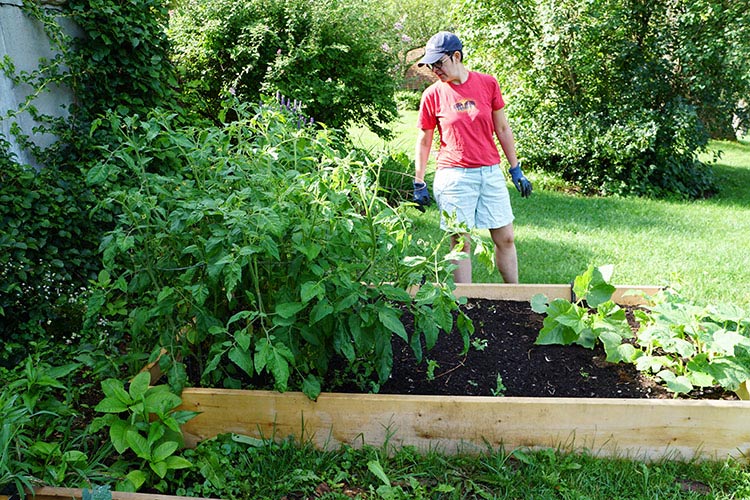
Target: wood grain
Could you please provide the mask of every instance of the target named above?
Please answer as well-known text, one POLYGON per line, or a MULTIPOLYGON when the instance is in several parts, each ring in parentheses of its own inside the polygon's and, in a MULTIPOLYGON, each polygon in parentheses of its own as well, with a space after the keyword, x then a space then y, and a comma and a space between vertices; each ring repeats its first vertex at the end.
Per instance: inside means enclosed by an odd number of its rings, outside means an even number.
POLYGON ((290 436, 313 443, 321 449, 334 449, 342 444, 382 446, 385 442, 398 447, 408 445, 423 449, 437 449, 446 453, 469 452, 502 446, 507 451, 517 449, 561 448, 570 451, 587 450, 597 456, 629 457, 644 460, 670 458, 723 460, 728 457, 741 457, 750 455, 750 402, 736 401, 555 398, 514 398, 353 394, 321 394, 316 402, 299 393, 188 388, 183 393, 183 409, 202 412, 183 427, 188 442, 193 444, 221 433, 234 433, 260 438, 284 438, 290 436))

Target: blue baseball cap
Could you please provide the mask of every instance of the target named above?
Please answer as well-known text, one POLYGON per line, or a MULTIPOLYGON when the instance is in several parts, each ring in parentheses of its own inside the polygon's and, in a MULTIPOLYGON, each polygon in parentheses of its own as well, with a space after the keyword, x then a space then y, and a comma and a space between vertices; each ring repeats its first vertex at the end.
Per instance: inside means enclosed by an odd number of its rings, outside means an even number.
POLYGON ((461 51, 463 46, 461 40, 453 33, 446 31, 441 31, 431 37, 428 41, 425 48, 425 54, 418 63, 419 67, 428 64, 433 64, 442 58, 445 53, 451 54, 456 51, 461 51))

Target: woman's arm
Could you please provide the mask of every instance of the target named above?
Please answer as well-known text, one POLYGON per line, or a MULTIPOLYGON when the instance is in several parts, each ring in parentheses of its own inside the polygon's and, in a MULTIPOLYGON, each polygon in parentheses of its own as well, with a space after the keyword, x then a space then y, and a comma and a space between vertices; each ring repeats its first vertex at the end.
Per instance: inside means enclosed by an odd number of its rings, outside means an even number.
POLYGON ((434 129, 418 129, 415 153, 415 182, 424 182, 425 173, 433 140, 434 132, 434 129))
POLYGON ((494 130, 506 157, 511 167, 518 165, 518 160, 513 133, 511 129, 503 109, 503 108, 493 111, 493 118, 494 130))

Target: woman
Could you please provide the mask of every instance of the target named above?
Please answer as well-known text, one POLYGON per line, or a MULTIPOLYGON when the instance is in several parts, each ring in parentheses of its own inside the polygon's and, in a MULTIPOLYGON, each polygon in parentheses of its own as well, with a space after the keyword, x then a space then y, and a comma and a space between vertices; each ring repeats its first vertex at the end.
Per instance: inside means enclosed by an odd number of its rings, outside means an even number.
MULTIPOLYGON (((513 215, 504 176, 500 168, 500 156, 494 140, 496 136, 510 165, 510 173, 514 184, 524 198, 531 194, 532 186, 522 173, 515 147, 513 134, 503 110, 505 104, 497 80, 492 76, 468 70, 463 63, 462 42, 455 34, 442 30, 427 42, 424 57, 417 63, 431 69, 440 79, 422 93, 418 121, 419 128, 415 156, 414 201, 422 207, 430 203, 430 198, 424 178, 433 139, 434 129, 438 128, 440 142, 433 191, 441 213, 441 228, 448 229, 445 213, 470 229, 489 229, 495 248, 495 263, 506 283, 518 283, 518 268, 512 221, 513 215)), ((467 258, 459 260, 453 276, 456 283, 471 283, 472 275, 470 239, 466 233, 452 236, 451 249, 463 240, 462 251, 468 254, 467 258)))

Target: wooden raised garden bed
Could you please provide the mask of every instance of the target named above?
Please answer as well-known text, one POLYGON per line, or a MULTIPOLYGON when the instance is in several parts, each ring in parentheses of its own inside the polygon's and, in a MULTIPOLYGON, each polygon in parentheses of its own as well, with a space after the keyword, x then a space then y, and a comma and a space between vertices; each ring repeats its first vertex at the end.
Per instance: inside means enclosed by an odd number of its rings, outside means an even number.
MULTIPOLYGON (((331 449, 343 444, 380 446, 387 442, 394 446, 410 445, 422 449, 436 449, 447 453, 479 451, 491 447, 535 449, 551 447, 572 451, 587 450, 594 455, 626 457, 647 460, 663 458, 709 459, 750 456, 750 401, 720 400, 553 398, 529 397, 430 396, 324 393, 314 402, 302 394, 266 391, 187 388, 182 392, 183 408, 201 413, 183 427, 187 443, 193 444, 223 433, 234 433, 261 438, 294 436, 300 440, 310 440, 319 447, 331 449)), ((550 298, 571 298, 571 288, 566 285, 475 285, 460 285, 455 294, 469 298, 527 301, 538 292, 550 298)), ((657 292, 656 287, 618 286, 612 299, 621 304, 636 305, 643 299, 638 295, 628 295, 629 290, 641 290, 650 295, 657 292)))
MULTIPOLYGON (((73 488, 50 487, 38 487, 34 491, 33 500, 81 500, 83 497, 83 489, 73 488)), ((178 496, 148 493, 135 493, 112 491, 111 496, 112 500, 219 500, 217 499, 204 499, 193 497, 178 496)), ((10 498, 18 498, 0 495, 0 500, 6 500, 10 498)))

